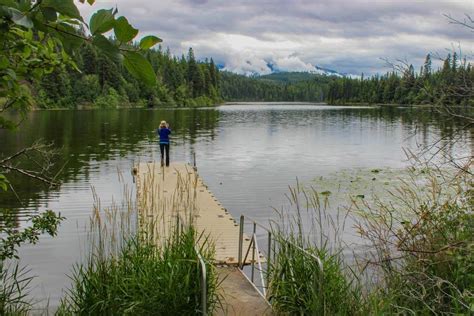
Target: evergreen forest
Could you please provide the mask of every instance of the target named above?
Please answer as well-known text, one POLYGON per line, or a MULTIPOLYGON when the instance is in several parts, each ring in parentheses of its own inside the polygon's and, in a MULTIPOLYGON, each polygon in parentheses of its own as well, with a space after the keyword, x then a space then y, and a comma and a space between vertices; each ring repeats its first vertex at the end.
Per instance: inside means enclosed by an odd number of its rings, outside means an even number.
POLYGON ((330 76, 305 73, 286 73, 255 77, 247 77, 225 72, 221 72, 221 95, 224 100, 233 101, 287 101, 326 102, 330 104, 351 104, 355 103, 374 104, 405 104, 409 105, 441 103, 447 105, 473 105, 472 90, 474 79, 474 71, 470 63, 465 60, 460 60, 455 52, 445 58, 441 69, 432 69, 431 54, 427 55, 424 64, 418 72, 410 65, 395 66, 394 70, 385 74, 368 77, 352 78, 345 76, 330 76))
POLYGON ((72 108, 86 106, 101 108, 114 108, 120 106, 159 107, 176 107, 211 106, 226 101, 253 101, 326 102, 330 104, 404 104, 409 105, 442 103, 446 105, 473 105, 473 98, 469 98, 474 80, 474 71, 470 63, 465 60, 459 60, 457 53, 448 54, 440 69, 432 69, 431 54, 427 55, 424 64, 417 72, 412 65, 402 65, 383 75, 353 78, 347 76, 325 75, 300 72, 285 72, 266 75, 249 77, 225 71, 219 70, 212 59, 197 60, 191 47, 186 56, 177 57, 161 47, 149 50, 144 54, 156 73, 157 81, 154 86, 150 86, 131 76, 127 69, 119 62, 102 53, 93 45, 86 43, 74 54, 74 60, 79 70, 68 68, 58 68, 43 78, 41 82, 36 84, 36 103, 38 108, 72 108))
POLYGON ((43 78, 40 83, 36 83, 36 103, 39 108, 73 108, 79 106, 86 106, 102 108, 115 108, 119 106, 138 106, 142 107, 205 106, 214 105, 220 101, 219 92, 219 72, 212 59, 203 61, 197 61, 192 48, 189 49, 187 56, 183 55, 179 58, 171 55, 169 50, 164 51, 160 48, 149 50, 143 54, 153 67, 157 77, 156 84, 152 86, 145 84, 130 74, 128 70, 118 61, 101 52, 96 46, 86 43, 74 53, 74 60, 78 69, 66 68, 58 68, 43 78))

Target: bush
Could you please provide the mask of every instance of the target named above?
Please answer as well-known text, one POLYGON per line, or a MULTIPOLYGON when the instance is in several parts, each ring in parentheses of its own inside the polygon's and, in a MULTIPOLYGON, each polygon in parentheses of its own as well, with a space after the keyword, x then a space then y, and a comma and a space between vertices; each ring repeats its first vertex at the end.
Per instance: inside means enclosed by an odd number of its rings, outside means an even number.
POLYGON ((120 102, 120 96, 114 88, 108 88, 107 93, 104 95, 99 96, 95 101, 94 104, 95 107, 104 108, 116 108, 119 106, 120 102))
POLYGON ((84 102, 93 103, 100 94, 101 89, 98 75, 94 75, 85 75, 75 82, 74 90, 74 94, 75 98, 79 103, 84 102))
POLYGON ((394 194, 394 198, 390 203, 377 201, 375 207, 362 207, 365 221, 359 228, 363 235, 371 242, 375 258, 373 262, 384 283, 378 285, 380 289, 380 306, 384 306, 384 312, 389 313, 434 314, 455 314, 466 315, 474 313, 474 199, 473 182, 469 172, 461 171, 451 177, 442 171, 424 168, 422 173, 427 173, 425 182, 421 184, 419 180, 412 183, 405 182, 394 194), (428 194, 424 197, 420 186, 429 186, 428 194), (393 201, 403 201, 402 205, 393 203, 393 201))

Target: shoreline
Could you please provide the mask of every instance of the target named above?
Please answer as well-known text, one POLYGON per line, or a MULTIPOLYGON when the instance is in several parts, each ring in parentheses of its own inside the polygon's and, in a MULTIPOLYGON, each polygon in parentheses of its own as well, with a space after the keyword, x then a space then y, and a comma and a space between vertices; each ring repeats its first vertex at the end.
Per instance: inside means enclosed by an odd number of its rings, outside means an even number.
POLYGON ((334 104, 323 102, 293 101, 222 101, 212 105, 194 106, 173 106, 151 107, 136 105, 123 105, 116 107, 105 108, 95 107, 87 104, 79 105, 73 108, 64 107, 44 108, 35 107, 31 108, 31 111, 53 111, 76 110, 106 110, 129 109, 157 110, 180 109, 216 108, 216 107, 229 105, 254 104, 279 105, 314 105, 321 106, 358 107, 362 106, 369 107, 400 108, 398 107, 407 108, 434 108, 438 106, 431 104, 392 104, 378 103, 374 104, 366 103, 356 103, 334 104))

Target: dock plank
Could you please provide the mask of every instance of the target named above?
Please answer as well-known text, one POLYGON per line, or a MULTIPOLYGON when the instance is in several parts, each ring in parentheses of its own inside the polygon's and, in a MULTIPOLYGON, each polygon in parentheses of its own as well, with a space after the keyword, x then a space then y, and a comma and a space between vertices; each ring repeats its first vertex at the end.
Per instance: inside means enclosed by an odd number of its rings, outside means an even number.
MULTIPOLYGON (((232 216, 221 204, 204 183, 194 168, 185 163, 173 163, 168 167, 162 167, 156 162, 138 163, 135 168, 137 187, 137 200, 143 224, 149 226, 149 230, 152 230, 157 242, 164 241, 169 234, 173 226, 177 224, 178 217, 188 222, 192 221, 198 232, 208 236, 215 246, 215 264, 238 265, 238 249, 239 225, 232 216)), ((243 249, 248 249, 250 242, 249 238, 245 235, 243 249)), ((251 264, 251 258, 247 258, 245 264, 251 264)))

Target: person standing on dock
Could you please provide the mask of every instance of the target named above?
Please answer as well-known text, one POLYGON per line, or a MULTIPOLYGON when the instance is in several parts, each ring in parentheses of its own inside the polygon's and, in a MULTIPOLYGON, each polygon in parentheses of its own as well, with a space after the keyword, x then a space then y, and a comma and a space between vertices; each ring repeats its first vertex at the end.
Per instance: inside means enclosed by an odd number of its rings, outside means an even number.
POLYGON ((169 166, 169 149, 170 145, 169 136, 171 133, 171 131, 167 122, 163 120, 160 124, 159 128, 157 131, 158 134, 160 139, 159 141, 160 145, 161 159, 161 166, 165 165, 164 164, 164 155, 166 155, 166 166, 169 166))

